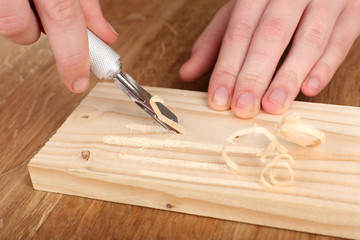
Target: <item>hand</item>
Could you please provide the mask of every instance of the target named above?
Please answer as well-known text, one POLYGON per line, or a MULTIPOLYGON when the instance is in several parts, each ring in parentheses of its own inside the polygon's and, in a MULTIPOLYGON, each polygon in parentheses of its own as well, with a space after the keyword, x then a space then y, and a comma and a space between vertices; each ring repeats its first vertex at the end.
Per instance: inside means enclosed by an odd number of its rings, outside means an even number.
POLYGON ((89 52, 87 36, 87 27, 106 42, 111 43, 117 39, 117 34, 103 16, 98 0, 33 0, 33 5, 26 0, 0 0, 0 35, 13 42, 19 44, 30 44, 36 42, 40 35, 40 31, 43 29, 47 36, 52 50, 55 57, 58 70, 66 86, 73 92, 83 92, 88 88, 90 75, 89 56, 89 52), (38 16, 32 10, 35 6, 38 16), (40 19, 41 23, 37 20, 40 19))
POLYGON ((360 0, 232 0, 220 9, 194 45, 191 57, 180 70, 180 76, 186 81, 192 81, 200 77, 214 66, 209 85, 208 98, 210 106, 216 110, 226 110, 231 108, 235 115, 242 118, 250 118, 257 114, 261 106, 267 112, 273 114, 280 114, 287 110, 301 89, 304 94, 310 96, 315 96, 328 84, 337 69, 346 56, 350 48, 360 33, 360 0), (292 38, 293 40, 290 49, 278 71, 276 69, 281 57, 292 38))

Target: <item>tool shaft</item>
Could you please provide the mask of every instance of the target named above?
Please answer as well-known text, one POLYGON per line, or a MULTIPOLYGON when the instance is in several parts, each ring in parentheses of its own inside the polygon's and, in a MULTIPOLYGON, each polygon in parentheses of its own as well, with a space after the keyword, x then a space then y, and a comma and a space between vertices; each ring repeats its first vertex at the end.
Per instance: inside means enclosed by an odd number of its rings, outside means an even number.
MULTIPOLYGON (((150 103, 152 95, 144 89, 130 76, 126 73, 121 71, 121 67, 120 55, 115 52, 115 51, 99 38, 89 30, 87 30, 88 34, 90 62, 90 70, 100 79, 106 79, 110 78, 114 79, 115 85, 119 87, 125 94, 129 96, 132 101, 159 123, 163 127, 173 132, 178 132, 174 128, 161 121, 155 113, 150 103)), ((163 115, 176 122, 178 122, 177 117, 168 109, 163 104, 159 103, 157 105, 159 108, 163 115)))

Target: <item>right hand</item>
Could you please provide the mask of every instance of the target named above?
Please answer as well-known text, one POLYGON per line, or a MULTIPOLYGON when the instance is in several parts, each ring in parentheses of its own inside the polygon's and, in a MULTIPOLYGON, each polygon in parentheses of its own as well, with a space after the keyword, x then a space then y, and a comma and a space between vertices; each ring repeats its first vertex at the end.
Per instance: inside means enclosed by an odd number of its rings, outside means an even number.
POLYGON ((73 92, 83 92, 88 88, 90 75, 89 54, 87 35, 87 27, 108 44, 115 42, 117 38, 117 34, 104 17, 98 0, 33 0, 31 4, 28 0, 0 0, 0 35, 14 43, 25 45, 35 43, 38 39, 42 30, 47 36, 56 61, 58 71, 66 86, 73 92), (36 9, 37 14, 32 10, 36 9))

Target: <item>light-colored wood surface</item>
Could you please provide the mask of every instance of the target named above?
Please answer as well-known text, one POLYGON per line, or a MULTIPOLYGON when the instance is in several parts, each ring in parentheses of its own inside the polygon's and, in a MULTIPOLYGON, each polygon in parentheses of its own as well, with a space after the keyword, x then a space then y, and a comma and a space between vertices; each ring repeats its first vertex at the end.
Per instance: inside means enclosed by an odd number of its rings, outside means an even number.
MULTIPOLYGON (((295 182, 290 187, 275 187, 270 189, 261 183, 260 176, 265 164, 257 157, 251 154, 233 154, 232 158, 240 165, 240 171, 234 172, 226 165, 221 154, 222 145, 230 134, 237 130, 251 127, 255 125, 264 127, 273 133, 282 117, 261 113, 251 120, 235 120, 231 112, 215 112, 208 107, 206 93, 162 88, 148 88, 148 91, 164 99, 168 107, 174 111, 185 129, 185 134, 175 134, 163 131, 162 127, 149 117, 139 108, 134 108, 134 104, 111 83, 99 83, 80 104, 51 139, 29 163, 29 172, 35 189, 162 209, 288 229, 357 239, 360 235, 360 108, 310 103, 295 102, 289 112, 295 112, 303 118, 302 122, 318 128, 327 134, 326 144, 315 148, 298 146, 279 137, 280 144, 287 148, 294 159, 295 182), (148 130, 141 128, 131 128, 134 124, 148 126, 148 130), (112 138, 113 142, 105 141, 112 138)), ((237 144, 237 149, 247 147, 264 147, 270 143, 267 138, 257 135, 243 140, 237 144)))
MULTIPOLYGON (((318 235, 197 216, 82 198, 33 190, 26 165, 63 123, 87 94, 71 94, 60 81, 47 40, 43 38, 32 46, 17 46, 0 38, 0 80, 0 227, 0 239, 54 239, 84 238, 91 239, 200 239, 335 239, 318 235)), ((123 56, 124 69, 143 85, 172 88, 207 91, 208 75, 194 83, 184 83, 179 79, 177 71, 190 54, 193 43, 216 11, 226 0, 181 0, 177 1, 163 0, 154 0, 148 3, 140 0, 102 0, 101 4, 105 15, 119 33, 119 40, 112 47, 123 56)), ((310 98, 299 95, 298 100, 354 106, 360 106, 360 41, 358 40, 326 89, 318 97, 310 98)), ((93 76, 92 88, 97 81, 93 76)))

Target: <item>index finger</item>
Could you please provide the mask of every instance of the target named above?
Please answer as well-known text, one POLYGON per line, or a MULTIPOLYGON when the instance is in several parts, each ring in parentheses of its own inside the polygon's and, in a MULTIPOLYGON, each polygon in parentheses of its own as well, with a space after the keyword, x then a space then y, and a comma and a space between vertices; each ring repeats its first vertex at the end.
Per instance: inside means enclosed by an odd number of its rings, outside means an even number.
POLYGON ((50 1, 46 0, 34 0, 35 6, 49 41, 50 45, 55 57, 58 70, 66 86, 73 92, 83 92, 88 88, 90 75, 88 39, 87 38, 87 29, 84 16, 80 4, 78 0, 54 0, 50 1))

